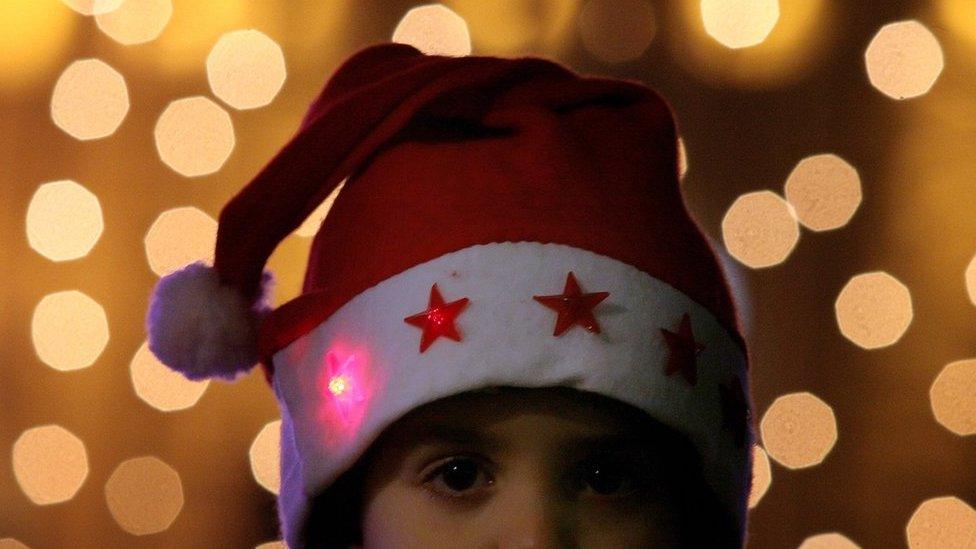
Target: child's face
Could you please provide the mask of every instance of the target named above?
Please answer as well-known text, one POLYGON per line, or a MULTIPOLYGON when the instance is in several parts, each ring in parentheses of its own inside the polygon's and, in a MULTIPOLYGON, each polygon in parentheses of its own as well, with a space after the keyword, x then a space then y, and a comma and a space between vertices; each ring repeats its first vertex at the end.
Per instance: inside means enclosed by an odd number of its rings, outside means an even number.
POLYGON ((465 395, 438 401, 417 409, 398 421, 379 442, 375 460, 366 473, 362 529, 366 548, 598 547, 605 548, 680 547, 679 513, 683 512, 666 479, 671 474, 661 460, 663 439, 647 428, 643 417, 621 409, 620 404, 594 399, 583 393, 558 393, 538 389, 511 393, 465 395))

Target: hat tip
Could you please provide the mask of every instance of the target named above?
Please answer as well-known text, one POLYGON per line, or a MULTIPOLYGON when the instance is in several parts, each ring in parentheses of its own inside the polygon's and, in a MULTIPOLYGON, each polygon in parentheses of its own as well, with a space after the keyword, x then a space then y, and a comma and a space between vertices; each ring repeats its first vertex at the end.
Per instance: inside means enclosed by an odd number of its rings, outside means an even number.
MULTIPOLYGON (((166 366, 192 380, 219 378, 232 381, 247 372, 259 362, 258 345, 258 331, 262 317, 271 311, 266 302, 268 291, 261 292, 262 298, 255 304, 249 304, 236 288, 222 284, 215 269, 199 260, 162 277, 157 283, 151 296, 146 321, 149 350, 166 366)), ((261 283, 270 285, 272 276, 266 271, 261 283)))

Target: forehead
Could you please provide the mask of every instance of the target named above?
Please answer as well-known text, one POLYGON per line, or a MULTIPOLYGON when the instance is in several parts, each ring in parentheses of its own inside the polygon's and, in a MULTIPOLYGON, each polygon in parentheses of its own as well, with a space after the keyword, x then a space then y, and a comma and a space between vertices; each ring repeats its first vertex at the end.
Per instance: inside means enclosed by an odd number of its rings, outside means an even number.
POLYGON ((412 411, 396 423, 390 436, 401 442, 419 443, 426 442, 488 443, 507 438, 528 437, 540 440, 558 440, 583 443, 624 445, 648 440, 652 433, 649 429, 650 418, 639 410, 621 402, 597 395, 572 390, 532 389, 507 389, 491 393, 475 392, 456 395, 426 404, 412 411))

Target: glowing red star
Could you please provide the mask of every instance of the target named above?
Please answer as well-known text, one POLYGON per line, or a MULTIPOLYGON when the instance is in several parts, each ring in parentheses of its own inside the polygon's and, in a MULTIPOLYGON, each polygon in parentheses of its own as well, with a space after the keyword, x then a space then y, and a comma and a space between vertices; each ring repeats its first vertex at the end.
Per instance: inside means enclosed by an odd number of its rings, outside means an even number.
POLYGON ((693 386, 697 384, 697 367, 696 360, 697 356, 706 346, 695 341, 692 331, 689 314, 685 312, 677 332, 672 332, 662 328, 661 329, 669 348, 669 355, 665 373, 669 376, 680 370, 685 379, 693 386))
POLYGON ((751 420, 751 412, 747 403, 741 381, 738 376, 734 376, 729 386, 719 383, 723 419, 722 428, 731 427, 736 446, 740 448, 744 444, 748 428, 748 424, 751 420))
POLYGON ((422 328, 423 332, 420 344, 420 352, 422 353, 441 335, 460 342, 461 337, 456 328, 454 322, 457 316, 469 301, 466 297, 449 303, 445 303, 435 282, 431 289, 428 307, 425 311, 403 318, 406 323, 422 328))
POLYGON ((555 329, 553 335, 558 336, 575 324, 579 324, 591 332, 600 333, 600 328, 591 310, 609 295, 609 292, 601 292, 582 294, 573 272, 569 272, 562 295, 538 296, 532 296, 535 300, 558 313, 555 329))

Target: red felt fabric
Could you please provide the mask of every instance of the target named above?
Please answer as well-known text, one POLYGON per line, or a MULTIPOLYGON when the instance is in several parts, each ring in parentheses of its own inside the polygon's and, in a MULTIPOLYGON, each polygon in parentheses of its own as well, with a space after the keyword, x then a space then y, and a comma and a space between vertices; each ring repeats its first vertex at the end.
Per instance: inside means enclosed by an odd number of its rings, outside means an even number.
POLYGON ((271 313, 261 325, 261 360, 270 376, 272 355, 319 324, 350 299, 370 287, 417 264, 472 245, 508 241, 552 242, 578 247, 624 261, 668 283, 711 310, 745 351, 731 293, 714 251, 685 207, 678 182, 676 126, 668 104, 656 92, 636 81, 581 76, 552 61, 534 57, 515 58, 426 56, 410 46, 389 43, 366 48, 341 65, 312 105, 294 139, 221 211, 215 265, 225 283, 233 284, 249 297, 256 295, 261 269, 279 241, 291 233, 345 177, 350 176, 313 242, 302 295, 271 313))

